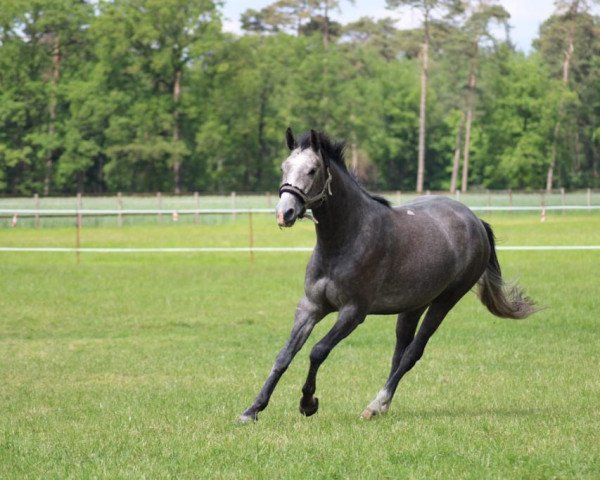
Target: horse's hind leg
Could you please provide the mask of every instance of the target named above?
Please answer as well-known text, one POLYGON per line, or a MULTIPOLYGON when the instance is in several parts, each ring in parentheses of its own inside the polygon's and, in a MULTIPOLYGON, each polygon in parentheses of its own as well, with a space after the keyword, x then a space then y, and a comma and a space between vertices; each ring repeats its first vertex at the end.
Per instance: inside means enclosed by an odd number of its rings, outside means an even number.
POLYGON ((390 375, 384 387, 362 413, 362 417, 367 419, 379 414, 387 411, 400 380, 416 363, 422 356, 427 342, 439 326, 449 311, 456 302, 448 303, 446 302, 434 303, 430 306, 420 327, 417 333, 405 349, 395 370, 390 375))
POLYGON ((401 359, 407 347, 413 339, 419 320, 425 309, 425 307, 417 310, 402 313, 398 315, 396 325, 396 342, 391 366, 390 377, 397 369, 401 359))
POLYGON ((317 412, 318 408, 318 398, 313 396, 316 390, 316 376, 319 368, 334 347, 356 329, 364 320, 367 315, 354 306, 346 306, 340 310, 338 318, 336 322, 329 332, 318 342, 314 346, 310 354, 310 366, 307 378, 302 390, 303 394, 300 403, 300 411, 303 415, 310 416, 317 412))

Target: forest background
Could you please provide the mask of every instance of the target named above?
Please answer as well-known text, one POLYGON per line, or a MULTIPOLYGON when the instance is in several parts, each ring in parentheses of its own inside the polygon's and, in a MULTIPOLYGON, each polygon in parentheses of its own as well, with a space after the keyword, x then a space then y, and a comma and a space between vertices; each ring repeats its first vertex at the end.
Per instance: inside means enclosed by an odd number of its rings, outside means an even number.
POLYGON ((112 192, 261 191, 277 189, 280 163, 285 158, 284 131, 289 124, 297 133, 313 127, 347 143, 347 160, 363 183, 377 190, 536 189, 600 187, 600 19, 595 13, 599 4, 592 0, 558 0, 553 14, 544 21, 528 55, 516 49, 509 36, 510 16, 500 3, 490 0, 386 0, 390 12, 411 7, 422 21, 417 29, 400 29, 392 18, 363 18, 346 25, 334 20, 346 4, 333 0, 279 0, 259 10, 249 9, 241 17, 242 35, 223 31, 223 5, 211 0, 0 0, 0 195, 47 195, 112 192))

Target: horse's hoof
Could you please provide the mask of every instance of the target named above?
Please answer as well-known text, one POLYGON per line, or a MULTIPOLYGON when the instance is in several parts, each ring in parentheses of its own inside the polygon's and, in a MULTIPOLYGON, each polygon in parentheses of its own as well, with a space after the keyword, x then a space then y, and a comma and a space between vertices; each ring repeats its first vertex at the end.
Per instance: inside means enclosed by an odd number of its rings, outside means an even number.
POLYGON ((369 420, 376 416, 382 415, 386 413, 387 412, 389 408, 389 404, 385 405, 381 405, 379 409, 370 407, 368 407, 362 412, 361 417, 362 419, 369 420))
POLYGON ((367 420, 373 419, 372 418, 377 415, 377 412, 374 411, 368 408, 366 408, 361 414, 361 418, 367 420))
POLYGON ((256 413, 253 414, 244 412, 246 413, 244 413, 238 417, 237 423, 240 424, 245 424, 253 422, 257 422, 258 418, 256 413))
POLYGON ((317 412, 319 407, 319 402, 317 397, 313 397, 306 401, 303 397, 301 400, 299 409, 301 414, 308 417, 311 416, 317 412))

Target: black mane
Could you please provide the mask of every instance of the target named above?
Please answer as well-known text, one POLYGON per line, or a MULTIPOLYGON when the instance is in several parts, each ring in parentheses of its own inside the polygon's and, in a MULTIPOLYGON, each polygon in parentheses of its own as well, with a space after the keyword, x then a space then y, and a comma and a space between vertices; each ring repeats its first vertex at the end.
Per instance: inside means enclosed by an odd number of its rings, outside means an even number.
MULTIPOLYGON (((391 208, 391 204, 388 200, 381 196, 370 193, 362 186, 355 176, 348 169, 345 162, 344 155, 346 147, 345 141, 331 141, 328 136, 322 132, 317 132, 323 155, 327 156, 327 158, 337 165, 347 176, 353 180, 360 189, 372 199, 379 203, 391 208)), ((310 137, 310 133, 308 132, 301 135, 298 141, 300 148, 303 149, 311 148, 310 137)))

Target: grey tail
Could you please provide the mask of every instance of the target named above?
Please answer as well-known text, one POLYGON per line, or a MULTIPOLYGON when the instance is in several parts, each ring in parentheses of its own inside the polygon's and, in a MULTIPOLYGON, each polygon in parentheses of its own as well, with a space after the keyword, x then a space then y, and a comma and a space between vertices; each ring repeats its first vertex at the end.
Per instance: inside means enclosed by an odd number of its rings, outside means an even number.
POLYGON ((487 268, 478 282, 478 295, 481 301, 491 313, 498 317, 514 319, 523 319, 538 311, 533 300, 525 296, 522 288, 518 284, 510 285, 506 285, 503 280, 501 274, 501 270, 496 253, 495 242, 495 237, 491 227, 488 223, 482 221, 487 234, 491 249, 490 257, 488 263, 487 268))

